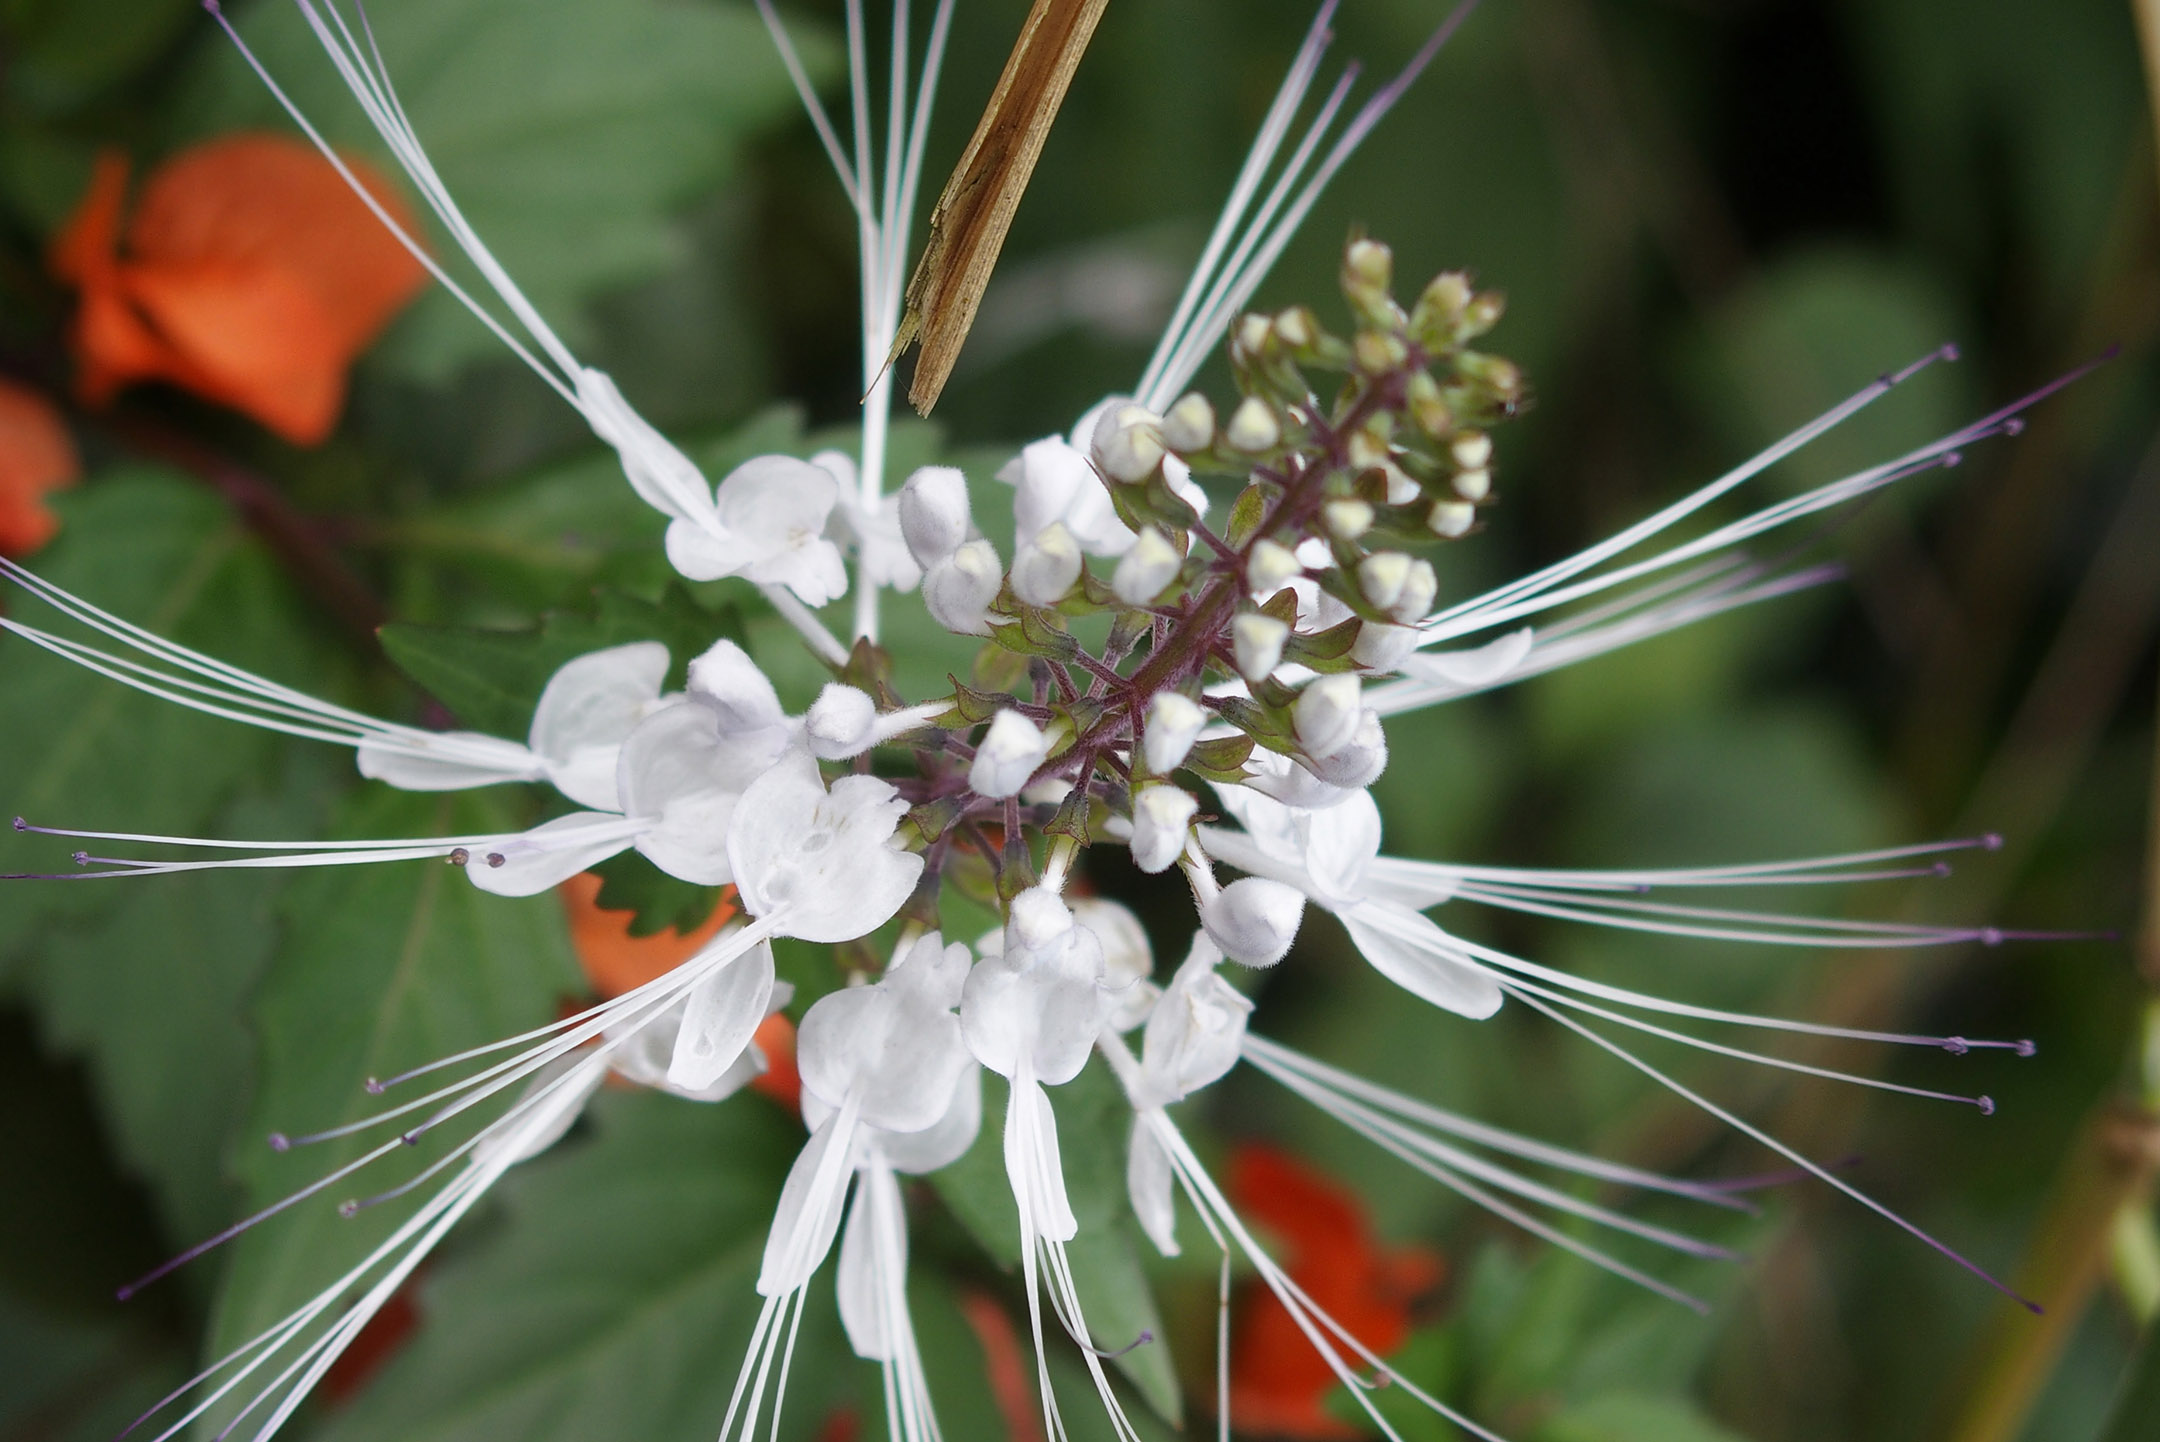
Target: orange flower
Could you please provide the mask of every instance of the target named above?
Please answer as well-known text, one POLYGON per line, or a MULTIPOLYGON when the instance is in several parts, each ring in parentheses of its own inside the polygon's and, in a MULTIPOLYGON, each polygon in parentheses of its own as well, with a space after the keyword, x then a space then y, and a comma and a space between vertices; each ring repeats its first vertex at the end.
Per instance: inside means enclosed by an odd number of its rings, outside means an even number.
POLYGON ((573 945, 587 980, 604 999, 619 996, 674 969, 714 937, 727 920, 736 914, 731 891, 726 892, 707 921, 687 935, 669 927, 648 936, 634 937, 629 933, 633 916, 630 912, 604 910, 597 904, 603 881, 593 873, 582 873, 563 883, 558 889, 570 927, 573 945))
MULTIPOLYGON (((116 151, 99 156, 88 193, 51 248, 52 270, 82 290, 73 335, 84 401, 98 405, 132 382, 162 379, 241 411, 295 444, 317 444, 329 434, 343 405, 348 367, 425 281, 425 269, 378 221, 327 160, 307 144, 274 135, 240 134, 197 145, 157 167, 143 186, 121 244, 129 162, 116 151)), ((383 181, 359 161, 346 161, 377 201, 410 231, 409 214, 383 181)))
MULTIPOLYGON (((1278 1148, 1248 1144, 1233 1153, 1228 1176, 1230 1197, 1241 1214, 1276 1238, 1276 1256, 1292 1280, 1351 1334, 1380 1356, 1399 1346, 1408 1333, 1412 1303, 1440 1282, 1441 1258, 1424 1248, 1382 1248, 1355 1193, 1278 1148)), ((1327 1411, 1323 1403, 1338 1383, 1335 1375, 1272 1292, 1251 1285, 1238 1303, 1233 1331, 1230 1396, 1235 1427, 1258 1435, 1305 1439, 1351 1439, 1364 1434, 1327 1411)))
POLYGON ((49 492, 72 484, 80 474, 79 459, 68 431, 53 405, 36 392, 0 380, 0 554, 19 557, 34 553, 50 540, 60 523, 43 502, 49 492))

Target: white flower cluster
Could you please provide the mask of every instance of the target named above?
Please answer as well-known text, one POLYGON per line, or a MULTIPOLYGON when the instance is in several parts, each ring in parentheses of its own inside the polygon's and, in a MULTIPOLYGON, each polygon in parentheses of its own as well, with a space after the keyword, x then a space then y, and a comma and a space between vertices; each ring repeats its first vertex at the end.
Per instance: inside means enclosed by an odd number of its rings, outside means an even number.
MULTIPOLYGON (((1498 318, 1498 303, 1450 272, 1400 308, 1385 246, 1352 244, 1342 274, 1357 332, 1337 339, 1305 308, 1243 316, 1254 289, 1349 152, 1430 59, 1454 20, 1324 148, 1340 92, 1278 165, 1319 68, 1332 3, 1305 37, 1199 267, 1141 381, 1006 465, 1017 542, 1009 565, 976 529, 969 478, 931 465, 884 493, 885 373, 928 112, 896 96, 884 197, 803 88, 864 227, 866 420, 860 456, 756 457, 713 484, 599 373, 578 363, 482 247, 423 154, 374 58, 329 0, 297 1, 419 192, 531 342, 517 347, 620 457, 628 485, 667 518, 666 555, 685 578, 753 583, 837 676, 800 717, 789 714, 753 656, 727 639, 688 659, 648 641, 577 657, 547 683, 524 741, 390 724, 317 700, 161 639, 6 562, 6 575, 105 644, 0 617, 12 634, 124 683, 221 716, 355 748, 364 775, 420 791, 545 781, 578 809, 522 833, 311 845, 123 836, 213 850, 207 861, 102 861, 84 880, 200 868, 448 858, 487 891, 529 897, 632 847, 669 876, 735 889, 742 917, 669 974, 527 1037, 504 1059, 384 1115, 516 1094, 461 1150, 465 1165, 384 1246, 210 1375, 167 1437, 237 1390, 267 1437, 456 1219, 509 1167, 560 1139, 606 1073, 704 1103, 727 1097, 764 1065, 751 1038, 791 997, 768 943, 881 941, 890 959, 877 980, 821 997, 801 1015, 798 1051, 807 1139, 778 1200, 756 1286, 765 1302, 721 1436, 749 1438, 776 1388, 803 1296, 837 1241, 840 1312, 855 1351, 882 1366, 897 1436, 938 1435, 906 1297, 904 1175, 939 1171, 976 1143, 987 1069, 1005 1081, 1004 1159, 1016 1208, 1049 1436, 1063 1435, 1045 1358, 1043 1297, 1071 1336, 1120 1437, 1136 1437, 1087 1324, 1064 1247, 1079 1230, 1065 1187, 1052 1094, 1101 1055, 1133 1108, 1128 1192, 1144 1234, 1172 1255, 1181 1194, 1216 1244, 1247 1259, 1362 1403, 1379 1359, 1291 1284, 1235 1215, 1169 1111, 1245 1062, 1443 1184, 1550 1240, 1672 1296, 1672 1286, 1584 1239, 1570 1217, 1695 1255, 1719 1250, 1539 1180, 1536 1168, 1728 1204, 1727 1189, 1639 1172, 1487 1126, 1372 1085, 1250 1033, 1252 971, 1285 961, 1310 904, 1333 916, 1365 962, 1413 997, 1472 1021, 1515 1001, 1631 1060, 1601 1025, 1693 1042, 1665 1021, 1781 1024, 1596 983, 1457 935, 1427 913, 1460 902, 1676 935, 1777 944, 1886 947, 1998 938, 1998 932, 1818 920, 1648 899, 1650 891, 1879 878, 1954 843, 1848 857, 1660 872, 1548 872, 1388 857, 1371 786, 1389 762, 1384 718, 1540 673, 1824 578, 1757 567, 1736 549, 1754 535, 1940 464, 2010 421, 2008 412, 1847 478, 1669 543, 1673 528, 1897 383, 1889 376, 1761 457, 1593 548, 1479 595, 1442 605, 1435 564, 1410 548, 1463 536, 1492 490, 1492 421, 1521 394, 1512 366, 1467 347, 1498 318), (849 592, 855 636, 875 644, 880 590, 918 591, 930 617, 1008 657, 1013 688, 899 704, 859 676, 818 610, 849 592), (1119 838, 1142 872, 1181 871, 1195 904, 1189 951, 1162 984, 1144 930, 1115 903, 1067 896, 1085 839, 1119 838), (1002 833, 1003 926, 969 946, 936 925, 941 882, 989 829, 1002 833), (1224 332, 1244 395, 1225 420, 1185 384, 1224 332), (1114 617, 1109 642, 1089 652, 1061 619, 1088 610, 1114 617), (1314 366, 1351 375, 1351 401, 1324 405, 1303 377, 1314 366), (1219 532, 1202 475, 1234 476, 1239 491, 1219 532), (684 690, 665 691, 673 660, 688 660, 684 690)), ((1963 1049, 1974 1043, 1808 1027, 1806 1031, 1963 1049)), ((1750 1127, 1749 1133, 1841 1191, 1852 1186, 1750 1127)), ((1491 1435, 1405 1382, 1419 1400, 1479 1436, 1491 1435)))

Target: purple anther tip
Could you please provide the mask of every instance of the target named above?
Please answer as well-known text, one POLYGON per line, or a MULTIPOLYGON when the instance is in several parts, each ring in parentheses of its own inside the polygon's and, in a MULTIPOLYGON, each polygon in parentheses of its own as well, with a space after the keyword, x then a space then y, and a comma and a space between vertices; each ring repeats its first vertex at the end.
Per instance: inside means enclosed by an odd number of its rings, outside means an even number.
POLYGON ((25 832, 29 830, 29 824, 23 816, 18 815, 13 818, 13 827, 18 832, 25 832))
POLYGON ((208 13, 214 16, 222 15, 220 0, 201 0, 202 8, 208 13))
POLYGON ((1996 1109, 1996 1104, 1990 1096, 1982 1095, 1975 1099, 1975 1103, 1982 1116, 1994 1116, 1996 1109))
POLYGON ((1998 928, 1990 926, 1980 930, 1978 938, 1984 946, 1997 946, 2004 940, 2003 932, 1998 928))
POLYGON ((2015 1046, 2016 1054, 2021 1057, 2029 1058, 2037 1054, 2037 1043, 2030 1039, 2020 1039, 2015 1046))
POLYGON ((2100 358, 2104 361, 2111 361, 2119 357, 2121 350, 2121 342, 2111 342, 2101 353, 2100 358))
POLYGON ((72 859, 78 867, 87 867, 91 862, 91 858, 87 850, 78 850, 72 854, 72 859))
POLYGON ((130 1300, 135 1293, 135 1287, 130 1284, 118 1287, 114 1293, 116 1301, 123 1302, 130 1300))
POLYGON ((364 1090, 371 1095, 381 1095, 385 1089, 384 1084, 377 1078, 371 1076, 364 1082, 364 1090))
POLYGON ((467 865, 470 859, 470 852, 465 847, 457 847, 447 853, 446 860, 453 866, 463 867, 467 865))
POLYGON ((2003 423, 2002 429, 2004 435, 2014 437, 2022 434, 2027 424, 2024 418, 2012 416, 2006 419, 2003 423))
POLYGON ((414 1146, 418 1144, 418 1133, 409 1131, 400 1135, 399 1141, 406 1146, 414 1146))
POLYGON ((1932 874, 1937 877, 1947 877, 1952 875, 1952 867, 1947 861, 1936 861, 1931 868, 1932 874))
POLYGON ((1952 450, 1945 453, 1941 459, 1941 464, 1945 469, 1954 468, 1962 464, 1962 451, 1952 450))
POLYGON ((358 1214, 359 1206, 357 1200, 349 1199, 339 1203, 336 1209, 341 1218, 350 1219, 358 1214))
POLYGON ((1984 850, 1995 851, 2001 849, 2003 842, 2003 837, 1998 833, 1991 832, 1981 835, 1980 844, 1984 850))
POLYGON ((292 1145, 288 1136, 281 1132, 271 1132, 267 1138, 268 1144, 273 1151, 281 1153, 288 1151, 292 1145))
POLYGON ((1964 1055, 1970 1053, 1970 1044, 1964 1037, 1953 1036, 1944 1039, 1942 1043, 1943 1049, 1954 1055, 1964 1055))
POLYGON ((487 865, 491 868, 499 868, 506 864, 506 857, 500 852, 491 852, 486 857, 487 865))
POLYGON ((1962 360, 1962 353, 1958 345, 1954 341, 1943 344, 1938 354, 1943 361, 1954 362, 1962 360))

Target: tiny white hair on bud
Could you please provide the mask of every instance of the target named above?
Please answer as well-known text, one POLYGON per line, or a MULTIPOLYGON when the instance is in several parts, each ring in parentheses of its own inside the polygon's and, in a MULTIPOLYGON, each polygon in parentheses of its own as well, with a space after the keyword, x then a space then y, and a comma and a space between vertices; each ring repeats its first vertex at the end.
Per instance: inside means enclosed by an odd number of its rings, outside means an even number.
POLYGON ((1003 567, 992 544, 980 537, 963 543, 952 556, 927 569, 921 590, 925 606, 942 627, 959 634, 982 635, 989 634, 988 607, 996 599, 1003 581, 1003 567))
POLYGON ((969 773, 970 788, 982 796, 999 799, 1017 795, 1047 756, 1050 742, 1041 728, 1020 712, 1008 709, 997 713, 978 745, 969 773))
POLYGON ((1165 414, 1161 428, 1162 441, 1169 450, 1183 454, 1205 450, 1213 443, 1215 429, 1215 415, 1212 405, 1204 395, 1194 391, 1184 396, 1165 414))
POLYGON ((1452 486, 1457 495, 1468 501, 1474 502, 1482 500, 1490 493, 1491 476, 1488 470, 1481 468, 1463 470, 1453 477, 1452 486))
POLYGON ((1224 440, 1234 450, 1248 454, 1256 454, 1273 448, 1281 440, 1281 424, 1272 407, 1257 397, 1246 397, 1232 414, 1224 432, 1224 440))
POLYGON ((1304 571, 1305 567, 1294 552, 1273 540, 1264 538, 1254 543, 1248 555, 1247 570, 1248 589, 1257 597, 1270 596, 1304 571))
POLYGON ((1129 845, 1134 863, 1143 873, 1156 874, 1169 869, 1184 851, 1192 819, 1198 808, 1197 800, 1187 792, 1168 784, 1151 784, 1141 788, 1133 799, 1133 832, 1129 845))
POLYGON ((1383 610, 1391 610, 1401 596, 1411 574, 1413 558, 1403 552, 1385 551, 1366 556, 1358 565, 1358 577, 1360 592, 1369 603, 1383 610))
POLYGON ((1164 691, 1152 698, 1147 711, 1143 739, 1143 755, 1149 770, 1158 775, 1167 775, 1183 764, 1207 718, 1207 712, 1197 702, 1178 692, 1164 691))
POLYGON ((1475 519, 1475 508, 1467 501, 1443 499, 1435 502, 1429 511, 1427 521, 1429 528, 1442 537, 1457 538, 1467 533, 1475 519))
POLYGON ((1302 893, 1287 884, 1267 878, 1248 876, 1231 883, 1200 904, 1202 927, 1228 958, 1250 967, 1268 967, 1281 961, 1294 941, 1301 920, 1305 899, 1302 893))
POLYGON ((859 754, 875 742, 877 714, 875 701, 869 694, 855 687, 836 682, 824 686, 805 717, 805 728, 813 753, 822 759, 835 760, 847 759, 859 754))
POLYGON ((1021 545, 1011 568, 1010 581, 1014 594, 1027 604, 1046 607, 1054 605, 1068 593, 1079 579, 1083 564, 1081 548, 1063 521, 1054 521, 1021 545))
POLYGON ((1258 682, 1273 672, 1280 663, 1284 646, 1289 634, 1289 625, 1277 618, 1261 614, 1248 613, 1236 616, 1231 625, 1234 656, 1239 673, 1249 682, 1258 682))
POLYGON ((1493 453, 1493 447, 1490 437, 1482 432, 1463 432, 1453 439, 1450 446, 1451 457, 1459 468, 1466 470, 1480 470, 1489 467, 1493 453))
POLYGON ((1091 454, 1097 466, 1113 481, 1130 484, 1143 481, 1157 470, 1165 454, 1161 417, 1134 402, 1113 406, 1098 420, 1091 441, 1091 454))
POLYGON ((967 540, 972 521, 967 481, 962 471, 950 466, 923 466, 910 475, 898 495, 897 508, 903 538, 916 563, 925 570, 951 557, 967 540))
POLYGON ((1243 317, 1239 324, 1237 335, 1238 344, 1248 351, 1257 351, 1266 345, 1272 333, 1272 320, 1263 314, 1252 313, 1243 317))
POLYGON ((1327 502, 1323 508, 1323 518, 1331 534, 1342 540, 1355 540, 1369 530, 1374 521, 1374 510, 1368 502, 1353 498, 1342 498, 1327 502))
POLYGON ((1358 677, 1348 672, 1316 677, 1301 690, 1292 708, 1294 730, 1301 745, 1313 756, 1327 756, 1337 751, 1353 738, 1361 717, 1362 686, 1358 677))
POLYGON ((1063 934, 1074 926, 1075 918, 1071 909, 1058 893, 1046 887, 1036 886, 1023 891, 1013 899, 1010 907, 1009 930, 1012 940, 1024 947, 1039 947, 1063 934))
POLYGON ((1120 560, 1112 576, 1111 587, 1119 600, 1130 606, 1143 606, 1153 601, 1176 578, 1184 558, 1167 537, 1155 526, 1142 527, 1133 545, 1120 560))

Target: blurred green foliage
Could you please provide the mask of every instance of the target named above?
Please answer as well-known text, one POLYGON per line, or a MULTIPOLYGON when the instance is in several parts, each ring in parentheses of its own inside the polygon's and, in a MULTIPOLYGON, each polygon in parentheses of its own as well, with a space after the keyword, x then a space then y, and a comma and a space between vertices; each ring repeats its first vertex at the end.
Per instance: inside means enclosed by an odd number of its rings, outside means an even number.
MULTIPOLYGON (((1323 300, 1351 225, 1391 241, 1404 276, 1465 264, 1512 298, 1502 339, 1536 383, 1537 408, 1502 441, 1501 508, 1442 585, 1463 594, 1621 525, 1946 340, 1965 352, 1774 471, 1767 487, 1799 488, 1872 462, 2019 395, 2115 343, 2123 357, 2038 413, 2030 432, 1867 506, 1812 542, 1851 582, 1391 727, 1395 762, 1378 788, 1396 851, 1583 866, 1735 861, 2001 828, 2010 845, 1945 882, 1851 898, 1853 908, 2047 928, 2131 928, 2152 752, 2153 601, 2094 557, 2153 558, 2160 207, 2128 7, 2116 0, 1490 0, 1344 173, 1260 295, 1264 304, 1323 300)), ((554 908, 484 898, 438 867, 283 877, 273 870, 103 885, 9 883, 1 898, 0 1442, 106 1438, 154 1396, 327 1281, 391 1219, 302 1206, 122 1307, 110 1288, 350 1155, 347 1143, 273 1155, 262 1138, 357 1116, 363 1079, 543 1021, 580 986, 554 908)), ((634 623, 674 636, 717 597, 666 592, 658 525, 567 411, 439 290, 414 307, 360 368, 347 423, 326 447, 299 452, 191 398, 154 390, 75 419, 91 470, 40 570, 116 613, 285 682, 399 715, 506 727, 549 645, 634 623), (268 482, 399 624, 382 641, 421 694, 205 479, 143 454, 144 421, 268 482), (534 627, 494 648, 491 692, 425 626, 534 627)), ((852 221, 750 6, 730 0, 374 0, 367 10, 416 127, 473 222, 564 336, 717 473, 757 451, 843 444, 859 391, 852 221)), ((1247 1076, 1200 1109, 1221 1137, 1280 1139, 1360 1189, 1383 1236, 1438 1244, 1452 1274, 1395 1365, 1522 1442, 1947 1442, 1992 1293, 1821 1188, 1781 1188, 1727 1237, 1749 1260, 1668 1273, 1719 1302, 1708 1321, 1533 1245, 1247 1076)), ((513 1176, 426 1274, 418 1330, 375 1382, 302 1418, 322 1438, 689 1440, 714 1430, 754 1308, 749 1282, 793 1132, 754 1098, 711 1110, 611 1094, 571 1142, 513 1176)), ((2039 1038, 2039 1060, 1809 1052, 1907 1084, 1992 1092, 1999 1118, 1656 1055, 2000 1272, 2018 1267, 2079 1118, 2120 1084, 2139 990, 2120 946, 2045 943, 1949 957, 1820 956, 1576 931, 1510 916, 1461 923, 1544 960, 1704 1002, 1893 1027, 2039 1038)), ((898 428, 898 467, 941 456, 968 467, 993 528, 996 460, 1133 379, 1303 25, 1305 0, 1119 0, 1081 70, 937 422, 898 428)), ((67 306, 40 257, 107 144, 147 163, 211 132, 287 124, 212 25, 186 0, 0 0, 0 371, 65 401, 67 306)), ((46 824, 204 835, 384 834, 521 821, 513 797, 451 803, 363 792, 334 755, 127 694, 11 640, 0 646, 0 805, 46 824)), ((1701 1173, 1762 1171, 1765 1160, 1596 1053, 1513 1011, 1481 1025, 1406 1008, 1319 918, 1260 996, 1268 1032, 1423 1097, 1635 1163, 1701 1173)), ((949 1173, 924 1220, 917 1314, 948 1436, 997 1435, 961 1293, 1017 1296, 993 1151, 949 1173)), ((1122 1226, 1083 1269, 1106 1335, 1158 1331, 1125 1374, 1167 1416, 1213 1333, 1211 1258, 1150 1267, 1122 1226)), ((2104 1285, 2021 1434, 2029 1442, 2098 1438, 2138 1324, 2104 1285)), ((957 154, 1025 10, 1021 0, 962 0, 930 151, 933 176, 957 154)), ((290 95, 336 139, 369 153, 357 113, 289 6, 261 0, 231 10, 290 95)), ((823 1289, 804 1328, 783 1436, 810 1437, 844 1404, 881 1429, 874 1373, 847 1356, 823 1289)), ((1122 1143, 1095 1079, 1060 1096, 1077 1205, 1115 1214, 1122 1143)), ((1336 51, 1388 72, 1437 19, 1428 0, 1345 0, 1336 51)), ((895 637, 906 692, 928 696, 971 652, 924 625, 895 637)), ((1153 922, 1159 956, 1183 952, 1176 895, 1106 864, 1094 878, 1153 922)), ((823 679, 754 607, 739 620, 791 706, 823 679)), ((835 93, 839 4, 788 8, 814 75, 835 93)), ((807 1000, 839 983, 827 963, 784 954, 807 1000)), ((1446 1436, 1391 1399, 1407 1438, 1446 1436)))

